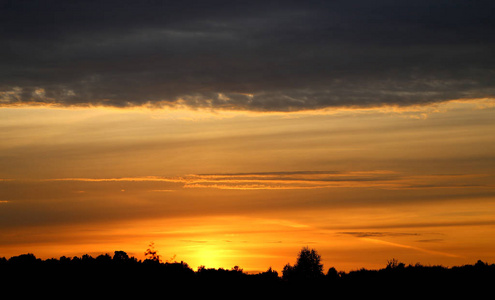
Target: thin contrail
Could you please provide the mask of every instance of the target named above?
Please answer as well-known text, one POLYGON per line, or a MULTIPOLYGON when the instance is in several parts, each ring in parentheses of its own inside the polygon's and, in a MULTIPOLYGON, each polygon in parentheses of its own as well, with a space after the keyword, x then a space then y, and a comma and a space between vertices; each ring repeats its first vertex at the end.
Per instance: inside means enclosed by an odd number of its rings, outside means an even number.
POLYGON ((422 248, 406 245, 395 243, 385 241, 376 239, 368 238, 361 238, 361 239, 369 242, 387 245, 402 248, 410 249, 427 253, 432 254, 444 256, 457 258, 461 257, 461 256, 449 253, 430 250, 422 248))

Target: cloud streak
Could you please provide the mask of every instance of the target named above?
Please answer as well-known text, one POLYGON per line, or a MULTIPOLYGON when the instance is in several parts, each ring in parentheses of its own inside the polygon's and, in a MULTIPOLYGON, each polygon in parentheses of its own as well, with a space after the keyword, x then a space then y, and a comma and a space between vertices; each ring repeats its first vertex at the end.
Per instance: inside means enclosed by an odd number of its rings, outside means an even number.
POLYGON ((12 1, 2 5, 0 19, 0 43, 5 46, 0 49, 0 106, 32 104, 47 104, 69 106, 101 105, 119 107, 139 106, 204 108, 219 110, 286 111, 342 107, 370 107, 386 105, 409 106, 440 102, 454 99, 494 97, 493 78, 495 39, 495 22, 489 12, 494 8, 491 1, 421 1, 408 2, 386 1, 250 1, 246 2, 202 1, 161 2, 149 1, 57 1, 28 4, 12 1))
MULTIPOLYGON (((193 174, 182 176, 165 177, 159 176, 128 177, 114 178, 55 178, 38 180, 44 182, 70 181, 77 182, 147 182, 180 183, 182 188, 190 189, 199 188, 224 189, 247 190, 283 190, 298 189, 353 188, 408 189, 447 188, 493 188, 494 186, 481 183, 470 184, 468 179, 477 179, 491 176, 483 174, 449 174, 427 175, 405 175, 398 172, 387 170, 376 170, 372 171, 351 171, 347 172, 331 171, 306 171, 284 172, 233 173, 217 174, 193 174)), ((163 191, 163 189, 157 189, 154 191, 163 191)))
MULTIPOLYGON (((463 220, 459 221, 455 220, 441 221, 436 221, 428 222, 426 221, 405 223, 398 222, 394 224, 381 224, 360 225, 356 226, 348 225, 342 228, 336 227, 326 227, 325 230, 346 230, 344 231, 339 231, 338 234, 353 236, 359 238, 393 237, 405 236, 412 235, 410 236, 421 235, 417 233, 411 233, 393 232, 388 230, 402 229, 421 229, 425 228, 460 227, 484 226, 491 227, 495 224, 495 220, 463 220), (388 231, 375 231, 377 230, 386 230, 388 231), (375 230, 373 231, 367 231, 369 230, 375 230), (358 230, 360 231, 353 231, 358 230)), ((423 242, 429 240, 419 240, 423 242)))
POLYGON ((361 240, 362 240, 373 243, 380 244, 388 246, 401 248, 413 250, 422 252, 435 255, 439 255, 448 257, 457 258, 462 257, 460 256, 455 254, 444 252, 431 250, 423 248, 407 245, 396 243, 385 241, 377 239, 367 238, 361 238, 361 240))
POLYGON ((340 232, 337 234, 341 234, 353 236, 361 238, 376 237, 383 237, 390 236, 394 237, 399 236, 413 236, 420 235, 417 233, 411 233, 383 232, 379 232, 359 231, 351 231, 347 232, 340 232))

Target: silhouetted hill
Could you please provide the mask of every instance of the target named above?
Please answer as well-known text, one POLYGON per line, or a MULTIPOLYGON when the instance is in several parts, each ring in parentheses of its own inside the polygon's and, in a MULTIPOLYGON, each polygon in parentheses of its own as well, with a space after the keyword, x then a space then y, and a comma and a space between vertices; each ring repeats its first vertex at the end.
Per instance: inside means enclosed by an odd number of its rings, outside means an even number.
POLYGON ((297 293, 308 295, 323 295, 327 298, 338 296, 361 297, 365 295, 380 295, 384 298, 394 296, 425 296, 480 295, 486 292, 491 293, 495 280, 495 266, 479 261, 475 264, 449 268, 438 266, 406 265, 402 264, 391 265, 379 270, 368 270, 364 269, 348 272, 338 272, 332 268, 324 275, 312 279, 294 277, 285 278, 271 269, 258 274, 247 274, 237 267, 230 270, 222 269, 209 269, 201 267, 195 272, 184 262, 163 263, 156 260, 140 260, 130 257, 123 251, 116 251, 113 257, 107 254, 94 258, 88 255, 80 257, 41 260, 32 254, 24 254, 7 259, 0 257, 0 286, 3 292, 15 291, 17 296, 40 295, 44 294, 56 296, 112 296, 138 296, 142 298, 146 296, 167 295, 173 291, 180 291, 186 295, 228 295, 232 293, 239 295, 257 295, 267 297, 298 295, 297 293))

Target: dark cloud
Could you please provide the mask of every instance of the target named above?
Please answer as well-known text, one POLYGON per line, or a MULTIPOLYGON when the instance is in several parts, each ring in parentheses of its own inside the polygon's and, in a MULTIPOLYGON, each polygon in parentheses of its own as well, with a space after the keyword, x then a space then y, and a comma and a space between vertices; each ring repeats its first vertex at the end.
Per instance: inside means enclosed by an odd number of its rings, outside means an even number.
POLYGON ((493 84, 495 61, 495 21, 491 14, 495 5, 492 1, 275 1, 3 1, 0 8, 0 102, 7 105, 19 102, 52 102, 68 105, 102 104, 121 107, 132 105, 182 105, 220 109, 272 110, 282 111, 342 106, 373 106, 385 104, 411 105, 471 97, 491 97, 495 95, 493 84))

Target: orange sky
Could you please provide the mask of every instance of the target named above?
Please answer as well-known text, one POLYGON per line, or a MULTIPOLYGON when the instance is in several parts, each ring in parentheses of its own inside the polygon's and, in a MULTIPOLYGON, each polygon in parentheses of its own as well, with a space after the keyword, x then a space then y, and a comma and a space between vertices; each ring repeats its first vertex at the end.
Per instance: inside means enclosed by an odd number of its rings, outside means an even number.
POLYGON ((187 262, 194 270, 199 266, 230 268, 237 264, 246 271, 263 271, 271 267, 280 272, 286 263, 294 263, 299 250, 306 245, 315 249, 322 255, 325 270, 332 266, 344 271, 362 268, 382 268, 392 257, 406 263, 438 264, 449 266, 484 261, 495 262, 495 134, 494 101, 490 99, 473 99, 434 105, 401 108, 335 109, 286 113, 268 113, 145 108, 121 109, 99 107, 13 106, 0 108, 0 258, 30 252, 43 258, 112 252, 120 249, 140 259, 152 241, 163 260, 172 259, 187 262))

